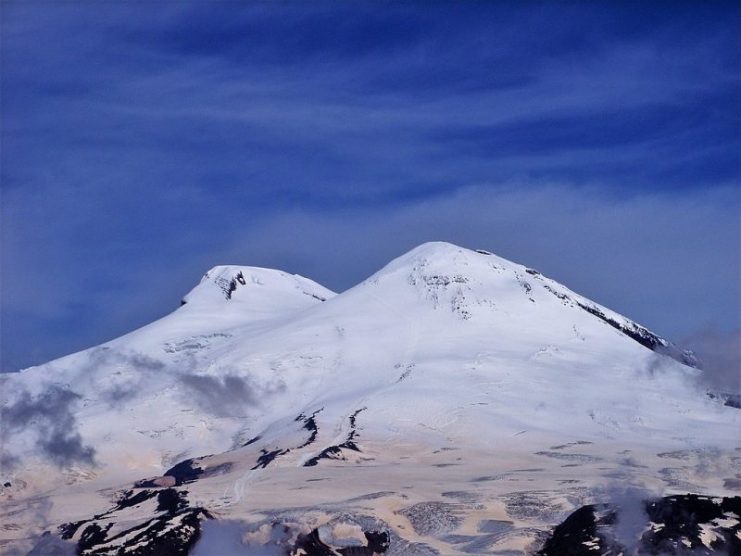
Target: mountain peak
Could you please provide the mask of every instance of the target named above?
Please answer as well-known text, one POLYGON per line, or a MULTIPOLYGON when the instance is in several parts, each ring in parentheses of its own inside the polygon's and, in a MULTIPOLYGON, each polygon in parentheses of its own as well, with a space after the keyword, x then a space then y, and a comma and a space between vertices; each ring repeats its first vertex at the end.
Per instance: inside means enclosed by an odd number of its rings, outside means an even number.
MULTIPOLYGON (((528 532, 563 515, 565 500, 583 500, 589 489, 634 479, 672 488, 682 484, 716 495, 735 488, 733 447, 727 443, 738 431, 737 410, 693 386, 699 373, 648 350, 666 354, 672 345, 632 321, 581 296, 536 271, 494 255, 434 241, 412 249, 357 286, 337 295, 304 277, 272 269, 232 265, 214 266, 185 298, 185 305, 164 318, 104 345, 6 378, 2 383, 3 456, 17 465, 2 468, 0 498, 6 493, 19 539, 35 530, 38 496, 52 496, 43 527, 54 525, 86 551, 125 551, 136 546, 158 547, 163 534, 186 539, 199 531, 199 519, 219 515, 250 526, 250 538, 269 538, 277 517, 282 531, 310 531, 331 507, 343 516, 362 507, 364 524, 399 514, 414 528, 419 519, 434 519, 435 526, 410 539, 433 535, 443 554, 481 553, 481 543, 463 551, 451 548, 462 535, 450 533, 469 515, 480 517, 487 544, 505 523, 513 542, 496 548, 525 547, 533 541, 528 532), (322 513, 296 523, 296 507, 303 509, 307 500, 316 500, 322 513), (69 500, 84 500, 91 508, 71 514, 69 500), (122 493, 111 510, 108 505, 111 492, 122 493), (258 514, 272 520, 252 529, 258 514)), ((309 539, 362 538, 356 525, 324 526, 309 539)), ((382 524, 383 531, 411 531, 382 524)))
POLYGON ((442 241, 429 241, 421 244, 413 248, 399 258, 410 257, 447 258, 463 255, 468 256, 473 255, 477 256, 481 255, 496 256, 495 254, 485 250, 477 249, 471 249, 448 242, 442 241))
POLYGON ((296 274, 290 274, 279 270, 256 267, 233 265, 218 265, 206 272, 198 285, 183 298, 182 305, 188 305, 192 307, 223 308, 227 306, 239 306, 242 311, 247 304, 251 310, 272 311, 288 308, 294 309, 324 301, 334 296, 334 292, 307 278, 296 274))
POLYGON ((456 270, 463 271, 467 268, 486 267, 497 265, 509 268, 516 268, 524 270, 522 266, 484 250, 473 250, 450 243, 439 241, 425 242, 393 260, 371 277, 370 280, 378 279, 382 275, 395 273, 406 269, 424 267, 430 269, 436 269, 450 271, 456 270))
POLYGON ((363 287, 377 287, 388 296, 394 295, 394 303, 409 309, 423 300, 437 310, 446 308, 464 320, 488 321, 491 326, 517 329, 521 327, 524 335, 534 334, 537 329, 545 338, 561 328, 568 333, 581 321, 590 329, 596 324, 600 327, 607 325, 624 336, 653 351, 670 357, 688 366, 696 366, 696 361, 690 352, 683 352, 670 342, 624 316, 584 297, 535 270, 483 250, 472 250, 445 242, 424 243, 393 260, 363 283, 363 287))

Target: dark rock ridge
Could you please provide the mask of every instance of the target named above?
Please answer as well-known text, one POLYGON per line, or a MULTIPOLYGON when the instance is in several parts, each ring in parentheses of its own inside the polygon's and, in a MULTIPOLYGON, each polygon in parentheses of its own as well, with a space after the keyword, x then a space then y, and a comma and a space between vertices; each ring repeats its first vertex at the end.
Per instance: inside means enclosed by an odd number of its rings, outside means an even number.
POLYGON ((367 542, 366 546, 355 546, 335 547, 322 541, 318 529, 313 529, 310 533, 299 536, 293 548, 289 553, 292 556, 297 556, 301 555, 310 556, 371 556, 382 555, 389 549, 390 539, 388 532, 382 531, 364 531, 363 533, 367 542))
MULTIPOLYGON (((579 307, 652 351, 668 356, 683 364, 697 368, 699 363, 693 353, 687 350, 682 350, 670 342, 647 329, 631 321, 626 324, 622 324, 604 313, 601 309, 594 305, 581 302, 564 293, 559 292, 548 284, 543 284, 544 288, 566 304, 579 307)), ((529 268, 524 271, 537 280, 542 281, 544 277, 540 272, 529 268)), ((531 288, 529 284, 525 283, 526 292, 529 294, 531 288)))
POLYGON ((232 464, 227 462, 211 466, 204 466, 202 461, 211 456, 203 456, 195 459, 191 458, 180 462, 166 471, 161 477, 143 480, 136 483, 134 487, 141 488, 155 488, 162 487, 179 486, 193 482, 203 477, 208 477, 225 473, 231 469, 232 464))
POLYGON ((280 449, 269 451, 265 449, 261 449, 261 454, 258 458, 256 464, 250 469, 254 470, 262 468, 266 468, 274 459, 282 455, 284 455, 291 451, 288 449, 280 449))
POLYGON ((203 469, 199 466, 194 464, 194 459, 188 459, 177 464, 165 472, 163 476, 170 476, 174 478, 178 486, 188 482, 191 482, 195 480, 203 473, 203 469))
POLYGON ((722 401, 723 405, 737 409, 741 409, 741 394, 723 393, 718 393, 708 392, 707 395, 712 399, 718 399, 722 401))
POLYGON ((317 466, 320 460, 325 459, 344 460, 346 459, 343 453, 343 449, 350 450, 357 452, 362 452, 355 441, 358 433, 356 427, 357 415, 367 408, 364 407, 355 411, 349 418, 350 430, 344 442, 340 444, 330 446, 324 449, 317 455, 311 458, 304 463, 304 467, 317 466))
POLYGON ((129 554, 137 556, 176 556, 187 555, 200 536, 200 522, 204 519, 213 519, 212 515, 205 508, 188 506, 187 491, 168 488, 160 490, 125 491, 111 510, 87 520, 61 525, 59 531, 62 539, 76 541, 77 555, 84 556, 119 554, 129 554), (149 503, 152 507, 152 512, 144 512, 147 517, 125 530, 111 535, 111 530, 116 523, 125 519, 118 514, 127 508, 140 506, 149 503))
POLYGON ((316 415, 320 413, 324 409, 320 407, 320 409, 314 412, 311 416, 307 417, 301 414, 294 420, 298 422, 302 420, 304 429, 310 431, 310 437, 300 446, 297 448, 300 449, 306 447, 313 443, 316 439, 318 434, 318 427, 316 421, 316 415))
POLYGON ((542 556, 570 555, 577 556, 606 556, 611 554, 672 555, 709 555, 714 554, 741 555, 741 497, 716 498, 691 494, 670 496, 643 502, 644 515, 639 516, 610 504, 586 505, 575 511, 556 527, 538 554, 542 556), (633 536, 628 531, 636 531, 633 536))
POLYGON ((240 270, 231 280, 227 280, 224 278, 217 278, 215 282, 222 290, 226 299, 230 300, 234 291, 236 291, 238 284, 246 285, 246 281, 242 272, 240 270))

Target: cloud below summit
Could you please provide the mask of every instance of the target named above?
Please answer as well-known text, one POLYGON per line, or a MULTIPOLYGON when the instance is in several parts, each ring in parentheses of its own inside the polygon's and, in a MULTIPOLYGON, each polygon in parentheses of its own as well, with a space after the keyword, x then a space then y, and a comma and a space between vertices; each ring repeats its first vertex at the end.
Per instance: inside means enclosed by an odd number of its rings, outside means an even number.
MULTIPOLYGON (((77 464, 92 465, 94 461, 95 451, 92 447, 84 445, 78 429, 73 409, 80 396, 70 390, 52 386, 36 397, 24 391, 12 404, 2 408, 0 415, 3 425, 3 437, 22 431, 33 431, 36 435, 36 446, 40 453, 61 468, 77 464)), ((4 463, 12 465, 16 463, 10 454, 3 454, 4 463)))
POLYGON ((684 339, 684 343, 697 354, 700 366, 703 371, 702 381, 716 392, 741 395, 741 330, 737 330, 726 333, 711 329, 706 329, 684 339))

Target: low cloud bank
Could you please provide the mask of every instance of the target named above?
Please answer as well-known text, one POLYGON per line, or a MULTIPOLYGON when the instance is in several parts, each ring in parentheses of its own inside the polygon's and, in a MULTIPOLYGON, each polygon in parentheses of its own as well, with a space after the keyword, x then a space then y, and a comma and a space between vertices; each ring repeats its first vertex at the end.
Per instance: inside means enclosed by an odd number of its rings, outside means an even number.
MULTIPOLYGON (((82 438, 77 429, 77 424, 74 412, 74 406, 80 397, 76 392, 54 385, 39 395, 33 396, 26 391, 22 392, 14 403, 8 405, 0 411, 0 420, 3 424, 3 442, 8 434, 32 429, 36 435, 35 445, 39 452, 55 464, 61 467, 77 464, 94 465, 95 450, 91 447, 83 444, 82 438)), ((5 455, 3 463, 9 465, 17 463, 12 456, 5 455)))
POLYGON ((182 383, 193 400, 202 410, 218 416, 235 416, 244 415, 248 409, 258 406, 266 395, 276 394, 284 390, 286 386, 282 383, 264 386, 259 384, 249 376, 238 375, 231 372, 222 376, 201 375, 193 373, 175 374, 176 379, 182 383))
POLYGON ((689 347, 696 354, 699 366, 702 371, 701 379, 703 383, 713 390, 718 392, 737 395, 741 394, 741 330, 734 331, 725 333, 710 329, 696 334, 685 339, 683 343, 689 347))
POLYGON ((288 528, 276 523, 272 525, 264 524, 259 527, 235 520, 210 520, 201 523, 201 537, 193 549, 192 556, 210 556, 218 554, 228 554, 234 556, 280 556, 287 553, 287 547, 294 536, 288 528))

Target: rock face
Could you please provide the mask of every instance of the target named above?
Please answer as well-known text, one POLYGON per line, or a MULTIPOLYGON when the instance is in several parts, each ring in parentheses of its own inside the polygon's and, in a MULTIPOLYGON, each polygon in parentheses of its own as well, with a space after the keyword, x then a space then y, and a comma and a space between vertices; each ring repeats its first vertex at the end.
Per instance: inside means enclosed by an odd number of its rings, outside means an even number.
POLYGON ((64 524, 59 527, 61 539, 76 542, 78 554, 85 555, 125 553, 139 555, 186 555, 200 537, 200 522, 213 516, 201 507, 191 507, 187 498, 187 491, 165 488, 160 490, 130 490, 122 493, 114 507, 87 520, 64 524), (148 507, 144 519, 131 519, 131 509, 141 509, 143 505, 148 507))
MULTIPOLYGON (((165 318, 108 343, 14 375, 0 376, 2 440, 0 548, 29 550, 35 542, 73 544, 84 554, 142 554, 183 553, 410 554, 557 553, 578 537, 578 550, 608 551, 622 541, 626 519, 617 520, 617 537, 604 533, 625 499, 616 486, 632 489, 634 504, 620 515, 645 515, 644 500, 662 500, 679 522, 694 528, 676 496, 705 495, 695 505, 722 498, 732 505, 741 483, 741 413, 724 394, 707 392, 689 356, 640 325, 576 293, 536 271, 487 253, 435 242, 413 249, 350 290, 336 294, 305 278, 274 270, 232 266, 215 267, 184 299, 185 304, 165 318)), ((666 515, 646 539, 645 550, 680 551, 700 538, 703 550, 731 550, 733 526, 725 509, 717 524, 697 524, 699 537, 682 533, 666 515)))
POLYGON ((629 513, 623 508, 612 505, 586 505, 573 512, 565 521, 557 526, 538 554, 544 556, 568 554, 577 555, 638 554, 666 555, 671 554, 741 554, 741 497, 713 498, 691 494, 670 496, 658 499, 643 501, 643 511, 629 513))

